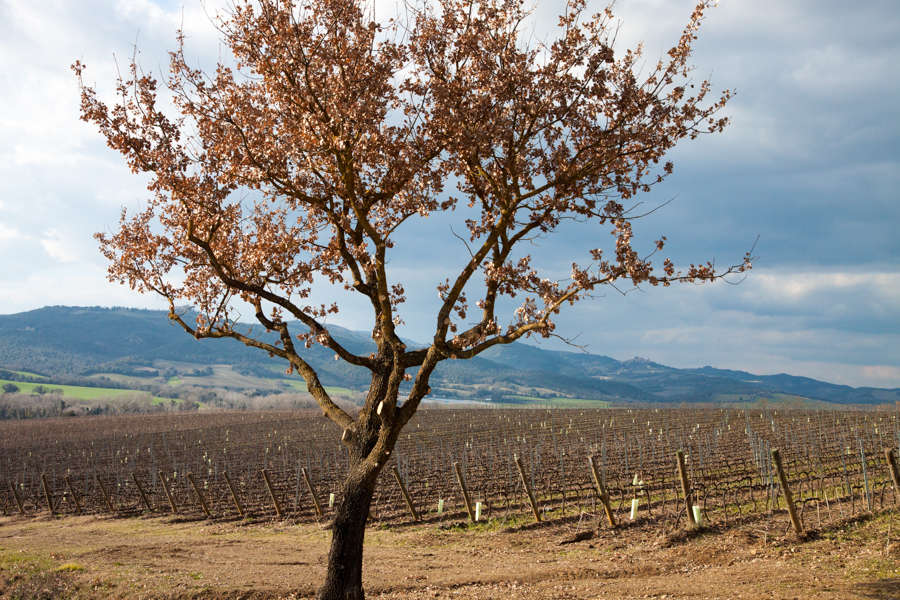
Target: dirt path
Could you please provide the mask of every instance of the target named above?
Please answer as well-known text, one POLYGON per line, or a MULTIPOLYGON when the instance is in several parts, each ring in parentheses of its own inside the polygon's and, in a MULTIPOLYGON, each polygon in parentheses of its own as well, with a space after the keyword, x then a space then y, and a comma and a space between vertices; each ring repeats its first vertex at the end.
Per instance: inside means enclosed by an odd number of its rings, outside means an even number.
MULTIPOLYGON (((484 599, 491 598, 689 598, 693 599, 900 598, 900 519, 887 512, 803 539, 786 534, 784 517, 692 534, 661 535, 666 524, 646 523, 617 530, 600 529, 589 539, 565 544, 577 534, 591 531, 584 520, 569 519, 539 526, 502 527, 498 523, 470 527, 461 521, 373 528, 367 533, 365 586, 369 597, 389 599, 436 598, 484 599)), ((321 525, 284 522, 189 521, 161 518, 30 517, 0 517, 0 598, 238 598, 257 599, 310 597, 323 575, 329 532, 321 525)))

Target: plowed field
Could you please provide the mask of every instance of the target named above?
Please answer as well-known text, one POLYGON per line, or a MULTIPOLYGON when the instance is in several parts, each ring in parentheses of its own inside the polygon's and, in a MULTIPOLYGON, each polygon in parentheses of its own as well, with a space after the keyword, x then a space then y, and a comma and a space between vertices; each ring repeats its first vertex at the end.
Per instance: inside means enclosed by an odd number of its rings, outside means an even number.
MULTIPOLYGON (((572 516, 537 524, 471 525, 461 519, 368 530, 364 582, 369 598, 551 599, 564 598, 690 598, 695 599, 900 598, 900 533, 895 511, 881 511, 870 517, 859 517, 798 539, 792 532, 786 515, 779 512, 734 524, 727 529, 679 530, 665 534, 665 523, 641 522, 614 529, 572 516)), ((68 598, 263 599, 311 597, 323 573, 329 535, 325 523, 299 523, 286 520, 250 521, 167 517, 131 518, 56 516, 0 517, 0 598, 68 598)))

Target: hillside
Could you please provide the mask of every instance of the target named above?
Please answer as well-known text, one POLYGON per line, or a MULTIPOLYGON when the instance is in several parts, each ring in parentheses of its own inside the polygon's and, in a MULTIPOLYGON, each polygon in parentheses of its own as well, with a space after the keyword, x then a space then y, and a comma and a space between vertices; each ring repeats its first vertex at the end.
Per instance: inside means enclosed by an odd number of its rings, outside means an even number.
MULTIPOLYGON (((0 315, 0 367, 57 376, 105 376, 120 381, 154 381, 165 385, 177 377, 180 382, 236 388, 270 388, 281 379, 281 386, 301 387, 298 377, 285 375, 283 362, 232 340, 196 340, 169 322, 164 311, 119 308, 54 306, 12 315, 0 315)), ((879 403, 900 401, 900 389, 853 388, 784 374, 759 376, 745 372, 711 368, 677 369, 639 358, 623 361, 583 352, 552 351, 517 343, 493 348, 473 360, 441 362, 431 381, 437 396, 465 398, 491 398, 513 402, 557 398, 634 402, 748 401, 779 394, 842 403, 879 403)), ((319 345, 301 353, 318 371, 323 384, 362 390, 368 385, 368 371, 334 359, 333 353, 319 345)), ((353 353, 370 353, 376 347, 367 334, 330 325, 330 332, 353 353)), ((273 341, 275 335, 247 326, 246 332, 273 341)))
MULTIPOLYGON (((197 340, 169 322, 165 311, 119 308, 54 306, 17 314, 0 316, 0 366, 19 368, 44 374, 85 375, 108 373, 139 377, 151 377, 159 374, 156 363, 160 361, 201 365, 242 365, 257 373, 266 373, 271 379, 284 369, 282 363, 269 359, 266 354, 233 340, 197 340)), ((353 381, 358 386, 367 383, 362 370, 333 360, 333 353, 319 346, 303 352, 307 359, 318 366, 324 383, 331 386, 353 381)), ((354 352, 370 351, 362 335, 342 329, 337 335, 354 352)), ((258 333, 261 339, 275 340, 274 334, 266 334, 264 330, 248 327, 244 333, 258 333)))

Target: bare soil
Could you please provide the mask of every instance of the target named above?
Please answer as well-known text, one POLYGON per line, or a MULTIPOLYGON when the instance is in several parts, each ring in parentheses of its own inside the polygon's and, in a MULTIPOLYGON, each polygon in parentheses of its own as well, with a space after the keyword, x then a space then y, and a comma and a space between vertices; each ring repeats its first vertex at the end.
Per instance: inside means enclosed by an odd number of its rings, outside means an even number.
MULTIPOLYGON (((794 535, 784 514, 754 516, 752 520, 695 531, 646 518, 611 530, 587 515, 566 517, 538 525, 522 519, 471 525, 460 519, 372 528, 367 532, 365 585, 368 597, 388 599, 439 598, 479 599, 648 598, 691 599, 900 598, 900 523, 894 511, 885 511, 802 536, 794 535)), ((0 517, 0 598, 40 598, 269 599, 311 597, 323 576, 330 535, 326 525, 278 521, 203 520, 165 517, 121 518, 99 517, 59 517, 46 514, 33 517, 0 517)))

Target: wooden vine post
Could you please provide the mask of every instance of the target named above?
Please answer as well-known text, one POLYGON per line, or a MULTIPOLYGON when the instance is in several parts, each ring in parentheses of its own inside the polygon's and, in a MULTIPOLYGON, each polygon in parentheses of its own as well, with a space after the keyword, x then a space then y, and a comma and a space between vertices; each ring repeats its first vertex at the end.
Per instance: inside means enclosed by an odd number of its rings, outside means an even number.
POLYGON ((898 470, 898 464, 895 450, 887 447, 884 451, 888 464, 890 473, 893 481, 894 486, 895 498, 900 500, 900 470, 898 470))
POLYGON ((864 447, 861 439, 858 438, 858 442, 860 451, 860 457, 863 476, 863 483, 868 510, 871 514, 873 511, 873 505, 872 492, 870 492, 867 470, 867 464, 864 447))
POLYGON ((158 476, 162 483, 163 487, 165 493, 171 508, 173 514, 177 514, 177 507, 174 498, 171 493, 168 486, 166 479, 162 471, 158 471, 158 476))
POLYGON ((114 514, 115 510, 111 502, 110 498, 104 485, 99 475, 100 474, 95 474, 95 478, 98 484, 106 504, 110 512, 114 514))
POLYGON ((267 469, 263 469, 262 474, 270 494, 272 500, 276 510, 276 515, 279 517, 283 516, 282 508, 278 500, 276 492, 271 482, 269 474, 267 469))
POLYGON ((469 517, 472 522, 475 522, 475 514, 473 509, 463 473, 458 462, 454 462, 453 465, 457 476, 458 482, 462 490, 465 504, 469 517))
POLYGON ((239 500, 239 498, 227 472, 224 473, 224 478, 228 486, 240 517, 244 517, 244 511, 242 506, 239 500))
POLYGON ((694 518, 690 483, 688 479, 687 472, 685 466, 683 450, 678 450, 676 454, 677 458, 677 464, 681 482, 684 500, 688 521, 692 527, 696 527, 697 524, 694 518))
POLYGON ((397 481, 409 510, 416 522, 421 520, 415 508, 411 498, 401 477, 398 467, 393 464, 392 471, 394 476, 397 481))
POLYGON ((66 484, 69 491, 72 496, 78 514, 81 515, 82 511, 81 505, 76 495, 69 476, 67 474, 64 478, 66 484))
POLYGON ((609 497, 604 484, 594 460, 593 456, 588 456, 588 460, 595 485, 602 503, 604 507, 608 522, 612 528, 616 527, 615 517, 609 501, 609 497))
POLYGON ((211 517, 211 512, 203 495, 201 490, 195 480, 191 472, 187 473, 187 477, 193 488, 197 496, 203 510, 207 517, 211 517))
POLYGON ((793 499, 783 467, 779 449, 773 448, 771 453, 777 473, 784 495, 793 527, 796 533, 802 533, 802 526, 794 504, 793 499))
POLYGON ((147 497, 138 480, 135 473, 132 471, 132 478, 140 495, 145 506, 148 512, 152 512, 152 508, 147 497))
POLYGON ((20 515, 26 515, 22 501, 19 495, 15 484, 9 481, 9 486, 12 492, 15 501, 19 511, 20 515))
POLYGON ((304 466, 301 471, 307 486, 309 492, 312 498, 317 515, 322 516, 324 513, 321 504, 314 487, 307 469, 304 466))
POLYGON ((53 499, 49 487, 46 474, 42 474, 41 477, 42 484, 48 506, 52 515, 54 508, 53 499))
POLYGON ((538 504, 533 494, 533 492, 528 482, 522 462, 520 457, 516 457, 515 460, 520 476, 522 482, 529 500, 536 522, 541 522, 541 518, 538 504))

